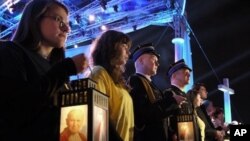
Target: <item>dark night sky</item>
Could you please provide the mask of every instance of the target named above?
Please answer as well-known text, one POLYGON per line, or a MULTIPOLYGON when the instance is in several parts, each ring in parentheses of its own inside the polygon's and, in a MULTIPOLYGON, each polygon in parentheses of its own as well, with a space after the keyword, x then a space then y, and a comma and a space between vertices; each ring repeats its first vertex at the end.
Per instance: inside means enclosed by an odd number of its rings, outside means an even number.
MULTIPOLYGON (((209 92, 208 97, 209 100, 213 101, 215 106, 223 107, 223 93, 217 89, 217 85, 222 83, 224 78, 229 78, 230 86, 235 92, 235 94, 231 96, 232 120, 236 120, 245 123, 250 123, 250 110, 248 110, 250 96, 250 49, 249 45, 250 37, 250 18, 249 5, 238 0, 187 0, 186 13, 187 11, 187 19, 191 27, 201 46, 199 46, 192 33, 190 33, 193 64, 194 82, 200 82, 205 83, 209 92)), ((169 80, 166 76, 166 72, 168 68, 169 64, 173 63, 174 59, 174 47, 170 40, 174 37, 173 29, 166 27, 151 26, 129 34, 133 40, 133 49, 138 43, 153 42, 157 51, 161 54, 159 72, 153 79, 162 90, 169 86, 169 80)), ((127 71, 131 74, 134 70, 133 67, 128 67, 127 71)), ((132 65, 131 61, 128 65, 132 65)))
POLYGON ((194 75, 194 81, 203 82, 207 85, 209 92, 209 99, 214 101, 215 105, 223 106, 223 95, 221 91, 216 90, 218 84, 222 82, 223 78, 229 78, 231 88, 235 90, 235 95, 231 96, 232 119, 246 123, 250 123, 250 111, 248 109, 250 94, 249 87, 250 89, 250 48, 249 44, 250 38, 250 17, 249 4, 240 0, 210 0, 206 1, 200 0, 187 0, 187 5, 186 10, 189 23, 202 47, 214 70, 213 72, 208 62, 194 38, 191 34, 191 42, 193 59, 194 75))

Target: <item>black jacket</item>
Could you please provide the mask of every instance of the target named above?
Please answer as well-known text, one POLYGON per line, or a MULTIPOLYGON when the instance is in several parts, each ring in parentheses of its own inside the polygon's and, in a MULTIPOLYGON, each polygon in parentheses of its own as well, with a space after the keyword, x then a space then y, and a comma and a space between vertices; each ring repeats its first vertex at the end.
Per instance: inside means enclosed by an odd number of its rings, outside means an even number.
POLYGON ((2 42, 0 48, 0 95, 1 99, 0 106, 0 140, 5 141, 18 139, 19 140, 52 140, 50 141, 58 140, 59 119, 59 107, 55 105, 58 89, 62 87, 65 82, 67 81, 69 76, 76 73, 76 69, 73 60, 68 58, 52 66, 51 66, 47 60, 43 58, 35 52, 24 48, 9 41, 7 42, 2 42))
POLYGON ((169 131, 169 141, 173 140, 170 137, 173 137, 175 134, 177 137, 178 132, 177 125, 177 116, 182 115, 189 114, 187 115, 192 116, 193 120, 194 139, 194 141, 198 141, 201 140, 201 136, 200 131, 198 127, 197 121, 196 117, 193 112, 192 103, 187 97, 185 92, 184 92, 177 87, 173 85, 172 84, 169 88, 164 91, 164 96, 169 98, 166 98, 172 101, 167 102, 171 105, 169 106, 172 107, 170 112, 171 114, 170 118, 169 116, 169 124, 168 122, 169 131), (173 95, 177 95, 182 96, 187 98, 187 102, 188 103, 183 104, 181 109, 179 107, 176 101, 173 97, 173 95), (173 98, 170 98, 171 97, 173 98))
POLYGON ((167 133, 167 128, 166 120, 169 113, 167 112, 168 106, 161 90, 158 88, 151 82, 146 78, 143 76, 139 74, 135 74, 131 76, 130 77, 128 82, 132 89, 130 93, 133 100, 135 117, 135 129, 134 140, 137 141, 166 141, 168 136, 167 133), (147 91, 147 87, 148 85, 151 89, 155 98, 155 102, 150 101, 149 96, 147 91), (142 82, 147 83, 147 86, 145 86, 142 82))

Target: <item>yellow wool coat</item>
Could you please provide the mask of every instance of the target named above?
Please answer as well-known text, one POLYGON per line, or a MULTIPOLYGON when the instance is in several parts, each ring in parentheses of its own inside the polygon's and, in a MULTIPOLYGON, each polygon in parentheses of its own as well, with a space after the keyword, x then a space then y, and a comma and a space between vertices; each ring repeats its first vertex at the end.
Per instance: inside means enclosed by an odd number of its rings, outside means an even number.
POLYGON ((108 73, 103 67, 99 66, 94 66, 94 67, 89 77, 93 80, 97 82, 97 90, 101 91, 103 93, 108 95, 109 97, 109 115, 112 123, 116 129, 116 130, 120 136, 124 141, 132 141, 133 139, 134 125, 134 115, 132 98, 130 96, 127 90, 120 86, 114 83, 114 82, 111 77, 108 73))

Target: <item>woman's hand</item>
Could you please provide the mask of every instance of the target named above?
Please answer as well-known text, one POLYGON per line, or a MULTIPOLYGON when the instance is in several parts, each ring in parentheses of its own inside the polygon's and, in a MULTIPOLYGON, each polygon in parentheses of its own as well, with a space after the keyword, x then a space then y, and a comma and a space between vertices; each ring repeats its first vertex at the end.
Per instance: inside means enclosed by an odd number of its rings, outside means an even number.
POLYGON ((82 53, 77 55, 76 55, 72 57, 72 59, 75 65, 77 72, 78 73, 80 73, 84 71, 89 65, 87 57, 82 53))

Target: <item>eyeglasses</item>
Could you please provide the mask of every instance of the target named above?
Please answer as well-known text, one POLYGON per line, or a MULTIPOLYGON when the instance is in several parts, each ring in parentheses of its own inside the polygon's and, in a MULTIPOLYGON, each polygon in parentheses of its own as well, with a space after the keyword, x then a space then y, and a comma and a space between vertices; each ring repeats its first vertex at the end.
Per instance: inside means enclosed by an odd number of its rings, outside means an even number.
POLYGON ((51 18, 52 19, 59 23, 59 27, 62 31, 69 32, 70 30, 70 28, 69 23, 65 23, 61 17, 57 15, 53 16, 45 15, 47 16, 42 16, 46 18, 51 18))

